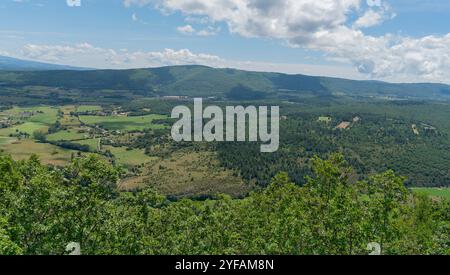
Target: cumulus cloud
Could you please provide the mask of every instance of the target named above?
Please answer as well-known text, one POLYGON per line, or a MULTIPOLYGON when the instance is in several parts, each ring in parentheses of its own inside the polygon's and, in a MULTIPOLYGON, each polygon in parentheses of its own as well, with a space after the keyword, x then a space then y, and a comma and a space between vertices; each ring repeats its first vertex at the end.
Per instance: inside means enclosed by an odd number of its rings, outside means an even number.
POLYGON ((374 78, 408 77, 412 79, 418 78, 433 81, 447 81, 450 75, 450 34, 440 36, 436 35, 416 38, 392 35, 374 36, 365 34, 362 29, 377 25, 395 16, 385 0, 250 0, 211 0, 207 1, 199 0, 124 0, 125 6, 138 5, 153 5, 165 13, 180 12, 188 18, 193 17, 208 18, 208 22, 222 22, 226 23, 230 32, 246 37, 270 38, 285 41, 287 45, 319 51, 325 53, 328 58, 352 64, 360 72, 374 78))
POLYGON ((369 10, 355 22, 354 25, 357 28, 363 28, 375 26, 381 24, 383 21, 383 13, 372 10, 369 10))
POLYGON ((367 4, 370 8, 366 10, 364 14, 357 19, 353 25, 356 28, 366 28, 378 25, 387 20, 392 19, 397 15, 392 11, 390 6, 387 2, 383 2, 380 0, 366 0, 367 4))
POLYGON ((190 34, 195 33, 196 30, 190 25, 184 25, 186 26, 181 26, 177 28, 177 31, 183 34, 190 34))

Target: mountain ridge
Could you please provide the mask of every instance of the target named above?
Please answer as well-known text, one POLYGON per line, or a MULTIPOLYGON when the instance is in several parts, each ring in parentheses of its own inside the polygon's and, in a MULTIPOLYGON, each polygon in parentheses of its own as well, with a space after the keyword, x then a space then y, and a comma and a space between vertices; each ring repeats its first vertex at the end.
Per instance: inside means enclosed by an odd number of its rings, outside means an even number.
POLYGON ((352 80, 340 78, 269 72, 256 72, 225 68, 215 68, 199 65, 187 65, 183 66, 169 66, 154 68, 116 70, 112 69, 102 70, 88 70, 18 71, 0 72, 0 87, 22 87, 39 86, 63 89, 82 90, 139 91, 140 95, 206 97, 212 96, 240 100, 273 98, 294 99, 300 96, 334 97, 339 96, 380 98, 389 99, 427 99, 450 100, 450 85, 437 83, 393 83, 369 80, 352 80))
POLYGON ((29 60, 20 59, 7 56, 0 56, 0 71, 35 71, 58 70, 90 70, 87 68, 77 67, 75 66, 61 65, 42 62, 29 60))

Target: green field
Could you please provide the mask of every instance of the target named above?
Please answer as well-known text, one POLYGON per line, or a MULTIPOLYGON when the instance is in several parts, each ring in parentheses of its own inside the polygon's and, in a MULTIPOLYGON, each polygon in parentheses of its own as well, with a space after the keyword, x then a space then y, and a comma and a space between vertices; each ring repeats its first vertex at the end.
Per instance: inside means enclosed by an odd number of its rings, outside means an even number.
POLYGON ((99 143, 99 139, 97 138, 93 139, 89 139, 81 140, 77 140, 75 143, 83 145, 88 145, 90 148, 90 150, 95 151, 99 149, 98 147, 99 143))
POLYGON ((75 130, 62 130, 64 131, 60 131, 53 134, 47 135, 47 140, 50 141, 69 141, 85 139, 87 134, 79 133, 75 130))
POLYGON ((48 127, 47 125, 41 123, 33 122, 25 122, 25 123, 8 128, 0 129, 0 136, 6 137, 17 132, 22 132, 31 135, 36 131, 47 131, 48 127))
POLYGON ((86 112, 101 111, 102 109, 102 107, 101 106, 89 105, 83 105, 79 106, 76 110, 78 112, 86 112))
POLYGON ((0 130, 0 136, 6 137, 17 132, 17 131, 26 133, 32 135, 36 131, 47 131, 48 127, 53 124, 57 121, 58 108, 52 107, 38 106, 40 107, 21 108, 17 107, 4 111, 0 113, 0 117, 8 118, 18 123, 23 123, 11 127, 0 130))
POLYGON ((57 108, 49 107, 40 107, 38 110, 44 112, 41 114, 37 114, 29 118, 27 121, 45 124, 45 125, 49 125, 54 124, 57 120, 58 109, 57 108))
POLYGON ((159 115, 151 114, 153 115, 139 116, 134 117, 118 116, 80 116, 80 120, 84 123, 90 125, 97 125, 105 129, 110 130, 135 131, 141 131, 147 129, 163 129, 166 127, 163 125, 153 124, 153 121, 157 119, 164 119, 168 117, 163 115, 159 115))
POLYGON ((57 118, 58 110, 59 109, 55 107, 40 106, 36 107, 32 107, 28 108, 16 107, 13 108, 0 113, 0 116, 4 117, 5 116, 10 117, 16 120, 21 120, 29 122, 41 123, 46 125, 50 125, 56 122, 57 118), (35 114, 28 117, 24 117, 24 113, 28 113, 27 112, 35 114))
POLYGON ((104 146, 103 149, 108 150, 112 151, 111 152, 115 157, 118 163, 122 165, 129 166, 134 166, 149 162, 155 159, 145 155, 145 154, 143 150, 134 149, 132 150, 127 150, 127 148, 123 147, 104 146))
POLYGON ((413 192, 420 194, 423 194, 434 197, 442 197, 450 200, 450 188, 412 188, 413 192))
POLYGON ((38 156, 43 163, 47 164, 58 165, 62 166, 67 164, 71 159, 71 155, 78 153, 72 150, 68 150, 49 144, 38 143, 32 140, 27 139, 25 140, 17 141, 7 144, 0 144, 0 149, 6 153, 11 155, 15 160, 25 160, 29 158, 34 154, 38 156))

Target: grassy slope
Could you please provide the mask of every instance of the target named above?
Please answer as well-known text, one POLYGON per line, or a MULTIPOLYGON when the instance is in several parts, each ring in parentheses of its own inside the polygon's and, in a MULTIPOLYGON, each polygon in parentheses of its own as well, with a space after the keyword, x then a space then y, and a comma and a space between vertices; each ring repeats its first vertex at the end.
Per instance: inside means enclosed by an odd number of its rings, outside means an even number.
POLYGON ((165 159, 158 159, 151 163, 146 167, 147 171, 145 176, 125 180, 122 184, 122 189, 131 189, 144 186, 148 184, 156 189, 162 194, 178 197, 184 197, 206 195, 213 195, 217 193, 222 193, 237 197, 243 196, 253 189, 253 185, 245 183, 230 170, 225 170, 220 167, 215 153, 205 152, 188 152, 177 152, 170 157, 165 159))
POLYGON ((132 150, 127 150, 127 148, 123 147, 103 146, 103 149, 108 150, 110 150, 114 155, 118 163, 119 164, 127 166, 133 166, 138 165, 152 161, 155 158, 152 158, 146 155, 145 154, 143 150, 134 149, 132 150))
POLYGON ((0 149, 7 153, 12 155, 14 159, 18 160, 22 160, 27 159, 33 154, 38 155, 41 160, 44 164, 60 165, 61 166, 66 164, 70 161, 72 153, 76 153, 76 151, 67 150, 48 144, 37 143, 37 142, 30 140, 23 140, 21 141, 17 141, 7 146, 1 146, 0 149))

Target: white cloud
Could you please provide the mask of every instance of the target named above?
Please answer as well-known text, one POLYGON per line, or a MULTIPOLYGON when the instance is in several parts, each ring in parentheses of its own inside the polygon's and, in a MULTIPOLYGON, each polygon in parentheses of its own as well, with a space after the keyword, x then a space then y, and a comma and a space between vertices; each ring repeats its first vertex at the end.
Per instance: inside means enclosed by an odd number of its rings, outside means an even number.
POLYGON ((186 26, 181 26, 177 28, 177 31, 183 34, 191 34, 195 33, 196 30, 190 25, 184 25, 186 26))
POLYGON ((123 0, 126 6, 137 5, 141 6, 151 4, 165 12, 180 12, 188 18, 192 17, 207 18, 211 22, 222 22, 226 23, 231 33, 235 33, 245 37, 254 37, 278 39, 293 47, 300 47, 325 53, 328 58, 352 64, 360 72, 374 78, 390 79, 395 78, 403 78, 412 80, 439 81, 447 81, 450 77, 450 34, 440 36, 436 35, 416 38, 392 35, 374 36, 365 34, 361 29, 376 25, 395 16, 385 0, 265 0, 123 0))
POLYGON ((66 0, 67 5, 70 7, 80 7, 81 5, 81 0, 66 0))
POLYGON ((208 26, 208 27, 198 31, 192 26, 190 25, 184 25, 186 26, 181 26, 177 28, 177 31, 182 34, 187 35, 207 36, 211 36, 216 35, 219 31, 220 33, 220 27, 216 27, 208 26))
POLYGON ((384 21, 382 13, 372 10, 368 10, 364 15, 357 19, 354 25, 357 28, 363 28, 375 26, 380 24, 384 21))
POLYGON ((364 14, 357 19, 353 25, 356 28, 366 28, 378 25, 387 20, 392 19, 397 15, 391 10, 390 6, 387 2, 383 2, 380 0, 367 0, 367 4, 370 8, 366 10, 364 14))

